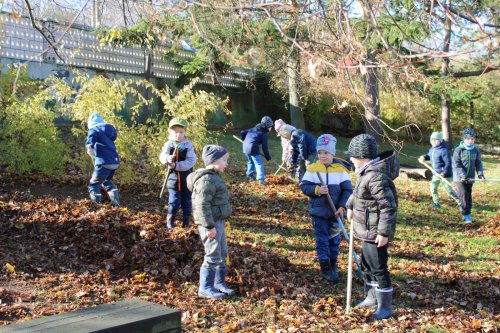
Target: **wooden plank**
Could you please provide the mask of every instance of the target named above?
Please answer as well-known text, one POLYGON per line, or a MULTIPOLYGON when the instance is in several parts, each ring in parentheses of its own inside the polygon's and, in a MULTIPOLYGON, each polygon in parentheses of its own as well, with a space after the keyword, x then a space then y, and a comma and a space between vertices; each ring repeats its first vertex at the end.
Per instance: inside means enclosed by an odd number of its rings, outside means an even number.
POLYGON ((9 326, 0 327, 0 333, 18 332, 23 333, 31 332, 72 333, 88 333, 92 332, 107 333, 160 333, 181 332, 181 315, 180 311, 162 306, 157 304, 135 299, 129 299, 115 303, 100 305, 95 307, 82 309, 76 311, 40 318, 9 326))

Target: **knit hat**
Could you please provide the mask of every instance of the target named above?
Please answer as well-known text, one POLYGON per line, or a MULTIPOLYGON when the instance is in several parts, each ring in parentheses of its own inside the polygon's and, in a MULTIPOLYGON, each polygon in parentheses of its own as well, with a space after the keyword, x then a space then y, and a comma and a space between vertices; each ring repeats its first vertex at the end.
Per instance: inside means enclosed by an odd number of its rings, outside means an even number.
POLYGON ((282 125, 278 133, 278 135, 284 138, 288 138, 292 133, 294 129, 294 128, 290 125, 284 124, 286 125, 282 125))
POLYGON ((88 119, 88 128, 90 129, 99 125, 101 125, 105 124, 105 123, 103 119, 99 114, 95 113, 94 113, 90 115, 88 119))
POLYGON ((187 124, 188 125, 186 120, 181 118, 172 118, 169 123, 169 129, 173 127, 174 126, 180 126, 186 128, 187 128, 187 124))
POLYGON ((468 137, 470 137, 475 138, 476 136, 476 135, 475 131, 471 128, 465 128, 462 133, 463 140, 464 139, 468 137))
POLYGON ((264 116, 261 120, 260 124, 261 124, 266 128, 271 129, 273 126, 273 120, 268 116, 264 116))
POLYGON ((286 123, 281 119, 279 119, 274 122, 274 128, 277 133, 279 133, 280 128, 284 125, 286 125, 286 123))
POLYGON ((443 134, 440 132, 433 132, 430 137, 430 139, 431 143, 433 139, 436 139, 442 142, 443 140, 443 134))
POLYGON ((336 148, 335 150, 336 143, 337 141, 335 137, 329 134, 323 134, 317 139, 316 150, 318 151, 323 150, 333 155, 337 154, 336 153, 336 148))
POLYGON ((372 159, 376 157, 378 152, 377 142, 374 137, 368 134, 360 134, 352 139, 349 144, 348 152, 347 153, 350 157, 359 158, 363 158, 372 159))
POLYGON ((222 147, 217 145, 209 144, 204 147, 202 153, 202 159, 206 167, 222 157, 227 153, 228 153, 226 149, 222 147))

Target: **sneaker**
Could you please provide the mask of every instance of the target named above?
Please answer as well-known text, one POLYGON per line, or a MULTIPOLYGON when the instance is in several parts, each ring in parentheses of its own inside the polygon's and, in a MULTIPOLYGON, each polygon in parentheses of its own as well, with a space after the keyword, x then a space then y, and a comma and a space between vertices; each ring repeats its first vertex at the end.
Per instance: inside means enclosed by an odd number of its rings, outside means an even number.
POLYGON ((259 184, 264 186, 268 184, 264 181, 259 181, 259 184))
POLYGON ((468 215, 463 215, 464 224, 465 223, 467 224, 472 223, 472 218, 470 214, 466 214, 468 215))

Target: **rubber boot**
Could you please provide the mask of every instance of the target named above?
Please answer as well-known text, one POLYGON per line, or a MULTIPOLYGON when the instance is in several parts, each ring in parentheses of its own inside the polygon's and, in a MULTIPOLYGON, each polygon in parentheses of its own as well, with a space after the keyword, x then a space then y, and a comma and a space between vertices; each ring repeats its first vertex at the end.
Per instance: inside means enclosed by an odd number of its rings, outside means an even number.
POLYGON ((171 229, 173 228, 175 223, 175 219, 173 215, 169 214, 168 216, 167 214, 167 221, 166 225, 167 229, 171 229))
POLYGON ((232 289, 227 286, 225 282, 225 279, 227 271, 227 267, 225 266, 219 266, 216 270, 215 278, 214 283, 214 288, 219 291, 229 296, 231 296, 235 294, 235 290, 232 289))
POLYGON ((387 319, 393 315, 392 305, 393 291, 393 287, 383 289, 375 288, 376 297, 377 301, 377 309, 373 316, 375 320, 387 319))
POLYGON ((333 258, 335 259, 330 259, 330 262, 332 270, 333 280, 332 282, 334 283, 338 283, 340 279, 339 277, 337 261, 337 258, 333 258))
POLYGON ((369 281, 365 281, 365 299, 361 302, 356 305, 356 307, 373 307, 377 306, 377 301, 375 289, 379 287, 377 282, 369 281))
POLYGON ((183 225, 182 223, 183 228, 189 228, 191 216, 189 215, 183 215, 183 225))
POLYGON ((94 202, 98 204, 101 204, 102 200, 102 195, 100 193, 96 193, 92 191, 88 194, 90 194, 90 199, 94 202))
POLYGON ((222 298, 226 295, 218 291, 214 287, 214 282, 216 273, 216 269, 211 269, 202 266, 200 269, 200 278, 199 285, 200 283, 198 294, 201 297, 217 299, 222 298))
POLYGON ((107 193, 111 202, 111 205, 117 207, 121 206, 120 205, 119 198, 119 193, 118 189, 113 189, 107 192, 107 193))
POLYGON ((328 260, 324 260, 326 261, 319 261, 320 266, 321 270, 321 274, 323 278, 329 282, 333 282, 335 281, 335 277, 334 277, 330 261, 328 260))

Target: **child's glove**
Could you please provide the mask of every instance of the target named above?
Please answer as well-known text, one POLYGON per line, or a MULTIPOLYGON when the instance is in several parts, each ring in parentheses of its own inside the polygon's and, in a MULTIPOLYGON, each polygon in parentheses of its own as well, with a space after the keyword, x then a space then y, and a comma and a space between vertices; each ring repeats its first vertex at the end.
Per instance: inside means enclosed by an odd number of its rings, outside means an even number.
POLYGON ((418 159, 418 160, 420 163, 424 163, 425 159, 424 156, 420 156, 418 159))
POLYGON ((461 182, 465 184, 469 184, 471 182, 469 178, 463 178, 462 177, 461 182))
POLYGON ((287 165, 287 171, 291 172, 294 171, 294 164, 291 164, 291 163, 287 165))
POLYGON ((485 179, 484 175, 479 175, 478 178, 482 180, 486 180, 485 179))

